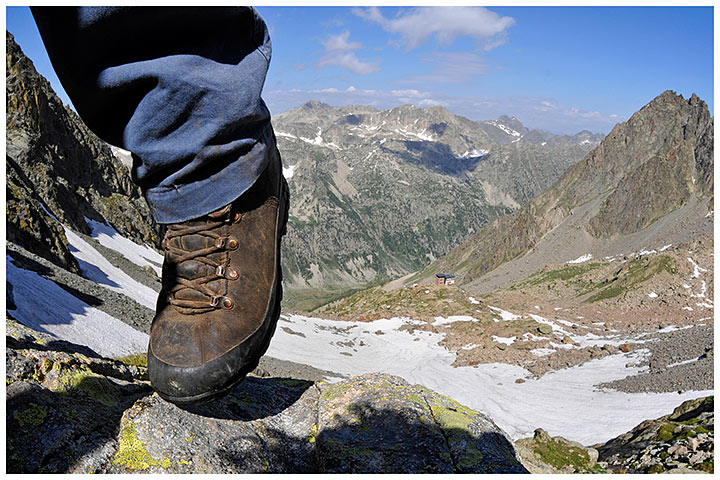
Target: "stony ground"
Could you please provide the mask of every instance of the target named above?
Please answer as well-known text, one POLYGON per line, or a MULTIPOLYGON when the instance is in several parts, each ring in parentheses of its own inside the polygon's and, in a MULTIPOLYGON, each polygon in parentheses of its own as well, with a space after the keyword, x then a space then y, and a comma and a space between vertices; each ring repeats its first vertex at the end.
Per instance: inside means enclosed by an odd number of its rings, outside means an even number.
POLYGON ((677 407, 672 414, 656 419, 643 422, 629 432, 602 444, 587 447, 560 437, 551 437, 542 429, 536 430, 534 437, 516 441, 516 448, 524 464, 531 473, 714 473, 714 396, 687 401, 677 407))
POLYGON ((418 473, 525 473, 510 440, 490 419, 424 387, 410 385, 400 378, 381 374, 369 374, 332 384, 274 376, 250 376, 223 399, 204 406, 180 408, 161 399, 150 389, 142 356, 120 359, 101 358, 84 348, 34 332, 8 318, 6 428, 8 473, 418 473))
POLYGON ((671 414, 658 419, 645 421, 629 432, 603 444, 595 446, 599 453, 600 464, 609 471, 615 473, 696 473, 701 472, 714 473, 714 396, 684 402, 671 414))
POLYGON ((713 249, 708 240, 654 250, 572 264, 551 266, 506 288, 476 298, 455 285, 411 285, 365 290, 316 310, 313 315, 344 320, 368 321, 391 316, 408 316, 426 323, 410 328, 440 333, 445 337, 442 344, 458 355, 454 365, 464 366, 482 363, 507 363, 521 366, 537 376, 609 355, 638 350, 649 372, 602 386, 628 392, 659 392, 713 389, 713 249), (453 316, 465 316, 452 321, 438 320, 453 316))

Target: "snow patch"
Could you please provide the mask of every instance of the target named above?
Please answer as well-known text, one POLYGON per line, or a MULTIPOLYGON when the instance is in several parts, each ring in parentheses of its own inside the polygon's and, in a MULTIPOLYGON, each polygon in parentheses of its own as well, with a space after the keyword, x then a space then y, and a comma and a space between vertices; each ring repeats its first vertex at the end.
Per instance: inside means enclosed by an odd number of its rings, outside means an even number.
POLYGON ((132 278, 123 271, 113 265, 94 248, 75 233, 65 226, 66 237, 70 246, 70 251, 78 261, 84 277, 110 290, 120 293, 129 297, 150 309, 155 310, 158 295, 155 291, 132 278))
POLYGON ((532 354, 539 357, 546 356, 556 352, 556 350, 555 349, 547 348, 537 348, 539 349, 535 349, 531 350, 531 354, 532 354))
POLYGON ((105 247, 120 253, 127 259, 133 263, 141 267, 150 266, 160 277, 162 273, 162 265, 164 258, 162 254, 147 246, 142 246, 123 236, 111 226, 85 217, 85 220, 91 230, 91 237, 96 240, 105 247))
POLYGON ((510 345, 514 343, 517 338, 516 336, 510 337, 501 337, 494 335, 493 334, 492 338, 495 342, 507 345, 510 345))
POLYGON ((649 298, 656 298, 658 297, 657 293, 653 292, 650 292, 648 295, 649 298))
POLYGON ((469 302, 470 300, 471 304, 479 304, 482 302, 480 302, 474 298, 473 297, 469 297, 469 302))
POLYGON ((686 360, 666 365, 665 369, 666 368, 670 368, 682 365, 693 363, 699 360, 699 358, 695 358, 687 360, 686 360))
POLYGON ((508 312, 497 307, 489 306, 487 307, 494 311, 498 313, 503 321, 510 321, 522 318, 522 315, 517 315, 510 312, 508 312))
POLYGON ((288 180, 291 179, 298 165, 298 164, 286 167, 283 166, 282 171, 283 171, 283 175, 287 181, 288 180))
POLYGON ((592 254, 585 254, 573 260, 571 260, 565 263, 569 264, 577 264, 586 262, 592 259, 593 258, 592 254))
POLYGON ((707 269, 705 269, 699 266, 692 258, 688 257, 687 260, 692 264, 694 268, 694 272, 691 278, 697 278, 700 276, 700 272, 707 272, 707 269))
POLYGON ((478 321, 478 320, 470 316, 457 315, 459 316, 450 316, 446 318, 444 317, 435 317, 434 321, 431 325, 436 326, 462 321, 470 321, 474 322, 478 321))
POLYGON ((148 335, 138 331, 117 319, 91 306, 77 298, 53 282, 32 271, 21 269, 14 264, 10 256, 6 256, 6 266, 7 284, 12 286, 12 294, 16 309, 11 311, 14 318, 24 325, 36 330, 75 344, 86 345, 100 355, 112 358, 146 352, 149 339, 148 335))
POLYGON ((673 325, 669 325, 671 326, 668 326, 658 330, 658 333, 667 333, 676 331, 683 330, 690 328, 692 328, 692 325, 685 326, 683 327, 678 327, 673 325))
POLYGON ((463 159, 466 158, 471 158, 482 157, 488 154, 490 152, 487 150, 482 150, 484 149, 476 150, 478 149, 473 149, 469 151, 467 151, 458 157, 463 159))
POLYGON ((495 121, 487 121, 483 123, 486 123, 492 125, 508 134, 512 136, 520 137, 521 135, 520 133, 511 128, 499 123, 495 121))

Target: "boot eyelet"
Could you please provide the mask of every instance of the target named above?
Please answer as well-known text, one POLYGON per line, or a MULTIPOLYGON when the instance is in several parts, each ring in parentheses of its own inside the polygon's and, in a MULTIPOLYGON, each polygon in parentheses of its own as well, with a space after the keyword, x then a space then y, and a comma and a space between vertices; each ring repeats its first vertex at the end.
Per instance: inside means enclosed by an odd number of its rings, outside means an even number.
POLYGON ((239 223, 242 218, 242 214, 238 212, 235 212, 232 219, 233 223, 239 223))
POLYGON ((217 307, 219 304, 220 298, 222 297, 214 296, 212 298, 211 296, 210 305, 213 307, 217 307))
POLYGON ((166 238, 162 240, 161 247, 165 250, 169 249, 168 248, 168 242, 166 238))
POLYGON ((215 243, 215 246, 218 248, 223 248, 225 245, 225 239, 223 238, 218 238, 215 243))
POLYGON ((226 270, 224 266, 219 265, 216 270, 216 275, 219 277, 224 277, 225 275, 226 270))
POLYGON ((230 270, 227 274, 227 277, 232 280, 236 280, 239 276, 238 272, 234 270, 230 270))
POLYGON ((234 302, 228 297, 224 297, 223 302, 223 306, 228 309, 232 309, 234 306, 234 302))
POLYGON ((237 240, 233 238, 229 238, 227 244, 229 249, 234 250, 238 248, 239 244, 237 240))

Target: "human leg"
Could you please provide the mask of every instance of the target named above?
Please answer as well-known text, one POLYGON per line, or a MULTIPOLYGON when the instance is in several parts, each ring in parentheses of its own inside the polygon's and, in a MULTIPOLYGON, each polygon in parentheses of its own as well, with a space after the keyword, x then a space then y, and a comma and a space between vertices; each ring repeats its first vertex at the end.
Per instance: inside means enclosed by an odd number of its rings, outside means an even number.
POLYGON ((252 185, 263 170, 275 147, 268 110, 260 96, 271 55, 271 44, 265 23, 253 8, 73 7, 34 7, 32 11, 57 74, 83 120, 101 139, 134 153, 133 179, 142 189, 158 223, 180 222, 209 213, 233 201, 252 185))
POLYGON ((253 8, 164 9, 165 8, 34 8, 33 12, 56 71, 84 122, 104 140, 134 152, 133 179, 140 185, 157 221, 169 225, 164 247, 163 285, 152 327, 148 360, 153 387, 165 398, 178 403, 195 403, 221 395, 256 365, 274 331, 282 296, 279 248, 287 217, 287 191, 267 109, 260 95, 270 57, 270 43, 265 24, 253 8))

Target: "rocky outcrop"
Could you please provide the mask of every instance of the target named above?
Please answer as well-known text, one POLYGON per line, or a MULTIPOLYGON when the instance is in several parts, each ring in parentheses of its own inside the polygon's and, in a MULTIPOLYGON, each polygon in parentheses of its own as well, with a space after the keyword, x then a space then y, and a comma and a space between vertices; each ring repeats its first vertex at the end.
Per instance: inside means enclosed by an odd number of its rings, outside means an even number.
POLYGON ((123 235, 141 244, 158 244, 156 227, 139 189, 133 184, 127 168, 114 156, 109 147, 90 132, 75 113, 61 102, 45 79, 37 73, 32 62, 25 56, 9 31, 6 35, 6 139, 7 193, 6 222, 8 239, 47 259, 72 271, 78 272, 77 264, 69 253, 61 224, 81 233, 91 234, 86 218, 111 225, 123 235))
POLYGON ((515 444, 523 465, 532 473, 709 473, 714 473, 714 396, 685 401, 670 414, 654 420, 647 420, 630 431, 607 442, 587 447, 560 437, 551 437, 542 429, 536 430, 533 438, 520 439, 515 444))
POLYGON ((562 437, 551 437, 544 429, 536 429, 533 438, 527 438, 516 441, 515 445, 524 466, 532 473, 549 474, 566 473, 607 473, 601 466, 597 464, 598 452, 595 448, 587 448, 580 443, 568 440, 562 437))
POLYGON ((560 437, 551 437, 542 428, 536 429, 534 438, 523 438, 514 443, 523 464, 532 473, 714 473, 715 454, 714 447, 715 432, 714 397, 705 397, 686 401, 669 415, 653 420, 646 420, 630 431, 604 443, 587 447, 560 437))
POLYGON ((647 420, 630 431, 603 444, 594 446, 599 452, 599 460, 606 469, 614 473, 714 473, 714 395, 685 402, 675 409, 672 414, 653 420, 647 420))
POLYGON ((309 472, 346 473, 356 472, 511 473, 525 472, 508 437, 485 416, 432 391, 388 375, 369 374, 332 384, 285 378, 250 376, 225 398, 209 405, 182 409, 160 399, 150 388, 142 358, 103 359, 89 349, 50 338, 8 320, 6 431, 8 473, 66 472, 71 473, 218 473, 309 472))

